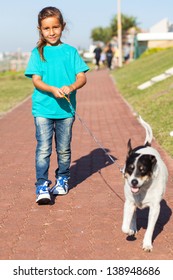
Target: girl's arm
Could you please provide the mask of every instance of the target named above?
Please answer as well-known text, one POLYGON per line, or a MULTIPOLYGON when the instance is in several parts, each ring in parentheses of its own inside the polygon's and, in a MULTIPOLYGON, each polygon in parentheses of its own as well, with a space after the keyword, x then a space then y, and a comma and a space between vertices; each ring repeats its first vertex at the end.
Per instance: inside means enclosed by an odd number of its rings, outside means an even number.
POLYGON ((76 75, 76 81, 72 84, 68 86, 64 86, 60 88, 54 87, 56 86, 51 86, 43 82, 40 76, 38 75, 33 75, 32 78, 33 83, 36 88, 41 90, 43 91, 50 92, 57 98, 62 98, 64 97, 64 93, 66 94, 70 94, 71 92, 76 90, 82 87, 86 84, 87 78, 86 80, 86 76, 84 72, 81 72, 76 75))
POLYGON ((63 90, 59 88, 53 86, 47 85, 49 84, 44 83, 39 75, 33 75, 32 78, 33 83, 36 88, 43 91, 52 93, 56 98, 63 98, 64 96, 63 90))
POLYGON ((69 86, 65 86, 61 87, 61 89, 65 94, 69 94, 73 91, 77 90, 85 85, 87 81, 86 76, 84 72, 81 72, 77 74, 76 77, 76 81, 72 84, 69 86))

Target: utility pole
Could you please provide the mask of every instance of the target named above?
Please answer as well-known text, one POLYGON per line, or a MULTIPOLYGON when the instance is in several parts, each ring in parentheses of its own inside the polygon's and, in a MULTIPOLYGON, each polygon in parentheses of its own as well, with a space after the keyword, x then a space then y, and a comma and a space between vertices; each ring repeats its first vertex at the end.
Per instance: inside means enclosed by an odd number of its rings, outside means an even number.
POLYGON ((117 23, 118 27, 117 25, 118 37, 118 42, 119 58, 119 62, 118 60, 119 67, 122 67, 122 30, 121 15, 121 0, 117 0, 117 23))

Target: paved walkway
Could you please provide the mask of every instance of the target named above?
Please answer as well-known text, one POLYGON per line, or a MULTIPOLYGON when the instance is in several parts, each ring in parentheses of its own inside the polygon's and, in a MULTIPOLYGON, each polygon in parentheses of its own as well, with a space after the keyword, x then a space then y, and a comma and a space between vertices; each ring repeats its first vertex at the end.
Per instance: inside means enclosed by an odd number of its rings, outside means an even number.
MULTIPOLYGON (((143 252, 141 245, 147 222, 147 211, 140 211, 138 221, 139 231, 135 240, 131 241, 121 232, 121 228, 124 198, 123 191, 123 178, 116 165, 112 163, 101 149, 96 144, 77 118, 74 126, 72 146, 71 189, 67 196, 57 198, 51 205, 39 206, 35 203, 35 192, 34 185, 35 179, 34 160, 35 144, 33 119, 31 115, 31 100, 29 99, 0 119, 0 179, 1 183, 0 196, 0 259, 13 260, 17 259, 46 260, 66 259, 81 260, 88 259, 92 260, 155 259, 173 259, 173 232, 172 219, 173 199, 173 161, 157 144, 153 143, 160 151, 169 169, 170 177, 165 198, 161 204, 161 212, 157 224, 154 236, 154 249, 152 253, 143 252)), ((122 166, 126 156, 127 142, 130 137, 134 146, 143 143, 145 135, 144 130, 137 121, 129 107, 117 91, 108 70, 92 71, 87 74, 88 82, 86 86, 78 92, 78 113, 85 121, 87 125, 112 156, 119 159, 118 163, 122 166)), ((53 152, 50 170, 50 178, 54 183, 54 171, 56 167, 56 158, 53 152)))

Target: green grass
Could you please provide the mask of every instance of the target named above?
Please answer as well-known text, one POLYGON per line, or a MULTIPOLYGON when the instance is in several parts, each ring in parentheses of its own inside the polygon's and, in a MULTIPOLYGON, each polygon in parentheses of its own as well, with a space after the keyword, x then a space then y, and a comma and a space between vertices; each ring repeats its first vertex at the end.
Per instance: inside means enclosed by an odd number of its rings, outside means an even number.
POLYGON ((3 73, 0 73, 0 115, 1 115, 9 110, 21 102, 30 95, 31 95, 33 88, 32 82, 24 76, 23 72, 18 73, 12 72, 7 72, 3 73))
POLYGON ((152 126, 153 130, 154 136, 163 148, 173 157, 173 138, 169 136, 169 132, 173 130, 173 118, 172 120, 173 112, 173 76, 168 78, 162 82, 156 83, 150 87, 144 90, 138 90, 137 86, 149 80, 153 77, 163 73, 166 70, 173 67, 173 48, 165 50, 143 57, 119 69, 112 72, 116 84, 119 90, 123 96, 128 102, 136 113, 139 114, 152 126))

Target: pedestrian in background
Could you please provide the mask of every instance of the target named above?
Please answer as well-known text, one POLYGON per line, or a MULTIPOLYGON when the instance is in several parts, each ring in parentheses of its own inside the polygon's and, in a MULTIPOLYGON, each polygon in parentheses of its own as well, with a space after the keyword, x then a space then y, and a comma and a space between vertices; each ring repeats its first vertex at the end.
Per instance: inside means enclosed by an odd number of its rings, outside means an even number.
POLYGON ((110 43, 106 46, 105 50, 107 63, 108 68, 111 69, 113 56, 114 56, 114 50, 111 44, 110 43))
POLYGON ((123 47, 123 51, 124 63, 127 64, 128 64, 128 63, 130 59, 130 43, 126 42, 128 43, 125 43, 123 47))
POLYGON ((94 49, 95 57, 96 65, 96 69, 99 70, 100 66, 100 61, 101 57, 102 49, 99 44, 98 44, 96 48, 94 49))
POLYGON ((75 48, 61 41, 61 36, 66 24, 60 10, 54 7, 46 7, 39 12, 38 17, 38 28, 40 37, 37 46, 33 50, 25 72, 26 76, 32 79, 35 88, 32 97, 32 113, 34 117, 37 143, 35 160, 36 170, 36 202, 40 204, 45 204, 50 203, 51 199, 50 192, 54 195, 60 195, 67 194, 69 187, 68 183, 70 176, 71 148, 72 128, 75 118, 74 113, 71 109, 70 105, 64 97, 68 97, 74 109, 76 108, 76 90, 82 87, 86 84, 86 77, 85 72, 89 69, 80 56, 75 48), (58 167, 55 171, 56 178, 54 187, 50 189, 51 182, 48 178, 49 173, 50 158, 52 151, 52 145, 53 135, 55 135, 55 141, 57 156, 57 163, 58 167))

